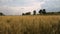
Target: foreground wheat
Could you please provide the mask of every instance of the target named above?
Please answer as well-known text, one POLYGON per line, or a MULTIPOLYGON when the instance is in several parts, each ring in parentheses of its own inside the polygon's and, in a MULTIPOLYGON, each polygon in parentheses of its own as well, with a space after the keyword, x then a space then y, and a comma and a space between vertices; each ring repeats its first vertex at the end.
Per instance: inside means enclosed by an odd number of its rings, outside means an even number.
POLYGON ((59 15, 57 16, 54 15, 50 16, 40 16, 36 15, 38 16, 0 16, 0 34, 60 34, 60 16, 59 15))

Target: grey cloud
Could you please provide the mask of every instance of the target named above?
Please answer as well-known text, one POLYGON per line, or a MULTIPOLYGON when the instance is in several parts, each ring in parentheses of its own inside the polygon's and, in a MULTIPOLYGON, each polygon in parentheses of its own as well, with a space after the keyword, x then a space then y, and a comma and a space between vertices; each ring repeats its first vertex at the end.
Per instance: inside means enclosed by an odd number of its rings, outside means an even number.
POLYGON ((0 12, 4 13, 6 15, 21 15, 22 12, 19 10, 13 9, 15 8, 7 7, 2 7, 1 5, 0 10, 0 12))
POLYGON ((60 0, 54 0, 56 1, 52 0, 54 1, 49 0, 51 1, 45 1, 45 2, 42 6, 42 8, 44 8, 50 11, 60 11, 60 0))

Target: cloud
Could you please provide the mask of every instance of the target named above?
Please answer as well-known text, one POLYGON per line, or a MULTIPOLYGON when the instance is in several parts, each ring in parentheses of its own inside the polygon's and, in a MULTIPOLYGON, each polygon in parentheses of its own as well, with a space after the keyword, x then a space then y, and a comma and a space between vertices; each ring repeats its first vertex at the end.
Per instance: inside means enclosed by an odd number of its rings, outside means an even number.
POLYGON ((20 15, 22 11, 21 12, 21 7, 17 7, 7 6, 2 6, 4 7, 0 7, 0 12, 1 12, 7 15, 20 15))
POLYGON ((6 14, 7 15, 19 15, 26 12, 32 12, 34 10, 38 9, 40 7, 34 6, 8 6, 4 5, 6 6, 0 6, 0 12, 2 12, 6 14))
POLYGON ((45 2, 44 5, 43 3, 41 7, 46 9, 48 11, 46 12, 53 11, 60 11, 59 8, 60 10, 60 0, 47 0, 43 2, 45 2))
POLYGON ((30 11, 28 12, 32 12, 34 10, 38 11, 39 10, 43 8, 52 9, 50 8, 56 8, 60 7, 60 0, 0 0, 0 12, 2 12, 6 14, 7 15, 22 15, 20 14, 30 11), (53 6, 54 7, 52 7, 52 6, 53 6))
POLYGON ((14 15, 18 15, 23 13, 24 12, 28 12, 28 11, 32 12, 34 10, 41 9, 41 4, 44 4, 44 2, 36 2, 36 0, 14 0, 16 1, 12 0, 0 0, 1 4, 0 2, 0 12, 2 12, 6 14, 7 15, 12 15, 10 14, 14 15), (12 5, 11 3, 12 1, 12 5), (3 5, 1 5, 2 3, 3 5), (6 3, 6 2, 7 2, 8 3, 6 3), (5 3, 5 4, 4 4, 4 3, 5 3))
POLYGON ((0 0, 0 3, 12 2, 14 0, 0 0))

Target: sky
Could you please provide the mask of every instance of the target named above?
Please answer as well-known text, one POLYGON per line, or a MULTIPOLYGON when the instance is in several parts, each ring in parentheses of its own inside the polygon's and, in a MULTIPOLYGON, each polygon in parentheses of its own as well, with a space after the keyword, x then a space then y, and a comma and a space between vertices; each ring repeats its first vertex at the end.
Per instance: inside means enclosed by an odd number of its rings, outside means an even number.
POLYGON ((0 12, 1 12, 7 15, 21 15, 23 13, 29 12, 33 13, 34 10, 38 11, 37 12, 41 9, 46 9, 47 12, 56 11, 60 11, 60 0, 0 0, 0 12))

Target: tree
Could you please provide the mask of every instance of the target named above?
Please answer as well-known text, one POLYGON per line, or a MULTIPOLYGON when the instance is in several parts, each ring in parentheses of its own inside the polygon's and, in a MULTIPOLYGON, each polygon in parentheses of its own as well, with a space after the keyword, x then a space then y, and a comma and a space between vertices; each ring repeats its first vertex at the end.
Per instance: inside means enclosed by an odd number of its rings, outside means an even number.
POLYGON ((46 10, 44 8, 42 11, 43 14, 46 14, 46 10))
POLYGON ((25 15, 23 12, 22 15, 25 15))
POLYGON ((39 14, 42 14, 42 10, 43 9, 39 10, 39 14))
POLYGON ((3 15, 4 16, 3 12, 2 14, 1 12, 0 15, 1 17, 3 15))
POLYGON ((27 12, 27 13, 24 14, 26 15, 31 15, 31 12, 27 12))
POLYGON ((33 13, 33 15, 36 15, 36 10, 34 10, 33 13))

